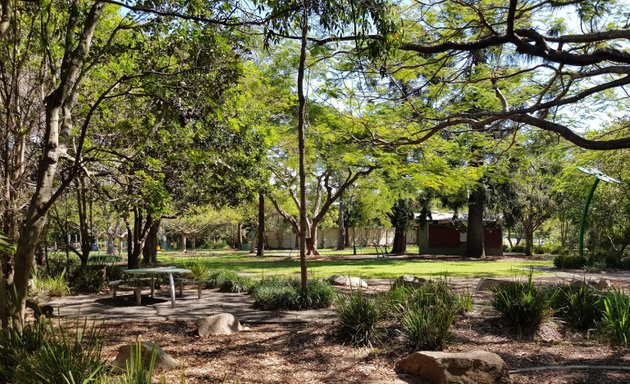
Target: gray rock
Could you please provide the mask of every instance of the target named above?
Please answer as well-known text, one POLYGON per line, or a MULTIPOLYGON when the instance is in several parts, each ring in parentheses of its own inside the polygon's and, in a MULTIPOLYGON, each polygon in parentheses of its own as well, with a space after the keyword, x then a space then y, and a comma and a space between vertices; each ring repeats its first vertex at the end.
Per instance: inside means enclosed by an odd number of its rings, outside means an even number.
POLYGON ((203 337, 213 335, 229 335, 244 330, 238 319, 233 314, 227 313, 222 313, 198 319, 196 323, 198 335, 203 337))
POLYGON ((417 288, 425 284, 428 280, 412 275, 401 275, 395 280, 391 289, 395 289, 402 286, 406 287, 410 287, 417 288))
MULTIPOLYGON (((142 342, 140 345, 141 349, 140 353, 143 366, 147 369, 149 367, 153 353, 155 353, 155 368, 160 370, 167 371, 177 368, 179 364, 178 361, 162 350, 159 345, 149 342, 142 342)), ((130 345, 124 345, 119 348, 118 354, 112 364, 115 367, 124 370, 126 370, 130 356, 135 357, 137 342, 130 345)))
POLYGON ((397 363, 397 369, 416 376, 429 383, 436 384, 458 383, 465 384, 501 384, 510 382, 508 369, 501 357, 494 353, 479 350, 470 352, 456 353, 425 351, 417 352, 404 358, 397 363))
POLYGON ((340 275, 333 275, 326 279, 331 285, 344 286, 358 287, 367 288, 368 286, 367 282, 357 277, 340 275))
POLYGON ((479 282, 476 289, 479 291, 486 291, 491 290, 496 287, 503 287, 508 286, 514 283, 513 281, 509 280, 505 280, 490 278, 482 278, 479 282))

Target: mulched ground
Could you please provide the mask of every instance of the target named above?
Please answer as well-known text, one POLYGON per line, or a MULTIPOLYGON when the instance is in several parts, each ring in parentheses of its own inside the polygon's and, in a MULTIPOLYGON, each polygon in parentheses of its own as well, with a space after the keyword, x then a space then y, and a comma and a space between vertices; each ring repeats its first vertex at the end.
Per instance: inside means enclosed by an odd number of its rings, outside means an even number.
MULTIPOLYGON (((234 335, 202 338, 195 335, 194 322, 129 322, 107 321, 105 356, 113 359, 119 346, 141 339, 158 343, 165 350, 181 362, 183 368, 178 371, 163 373, 167 383, 199 384, 204 383, 412 383, 420 382, 407 376, 397 374, 394 369, 396 361, 408 353, 402 340, 394 340, 395 348, 359 348, 343 345, 337 338, 335 324, 247 324, 251 330, 234 335)), ((518 340, 510 329, 503 326, 494 310, 487 304, 489 296, 484 292, 474 292, 476 307, 455 324, 452 338, 445 351, 466 351, 480 349, 498 353, 506 362, 511 370, 541 366, 582 365, 630 366, 630 348, 612 347, 584 335, 566 330, 559 322, 546 325, 533 340, 518 340)), ((582 369, 511 373, 513 383, 531 384, 558 383, 630 383, 630 371, 582 369)))

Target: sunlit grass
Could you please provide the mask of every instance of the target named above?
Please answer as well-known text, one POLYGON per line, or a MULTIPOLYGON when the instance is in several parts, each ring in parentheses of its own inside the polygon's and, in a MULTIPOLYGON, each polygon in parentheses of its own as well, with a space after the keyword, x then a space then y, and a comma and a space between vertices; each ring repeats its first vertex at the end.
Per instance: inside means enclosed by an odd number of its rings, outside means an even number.
MULTIPOLYGON (((428 277, 444 276, 457 277, 472 277, 515 276, 526 275, 531 267, 552 266, 552 262, 548 260, 539 260, 495 261, 486 260, 456 261, 386 258, 346 259, 329 260, 326 257, 308 261, 309 275, 315 278, 325 277, 335 274, 346 274, 370 278, 394 278, 403 274, 411 274, 428 277)), ((158 259, 164 263, 182 265, 194 259, 212 269, 225 269, 258 275, 299 274, 299 262, 295 251, 269 252, 267 257, 257 257, 245 251, 222 251, 199 252, 189 255, 172 252, 161 252, 158 259)), ((338 253, 332 251, 327 253, 322 252, 324 256, 338 253)))

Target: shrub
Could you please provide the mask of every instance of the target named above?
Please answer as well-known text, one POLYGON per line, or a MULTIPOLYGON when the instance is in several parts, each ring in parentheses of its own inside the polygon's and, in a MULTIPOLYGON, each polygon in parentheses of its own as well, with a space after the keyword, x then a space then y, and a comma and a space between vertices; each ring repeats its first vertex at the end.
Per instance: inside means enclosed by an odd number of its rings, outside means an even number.
POLYGON ((450 335, 450 329, 456 318, 455 314, 448 306, 442 305, 438 305, 433 307, 424 309, 418 308, 405 314, 402 322, 403 328, 403 332, 409 346, 416 350, 441 350, 450 335))
POLYGON ((222 292, 239 293, 248 292, 254 284, 253 279, 243 276, 237 276, 233 279, 227 280, 219 287, 219 291, 222 292))
POLYGON ((116 265, 110 265, 105 267, 105 272, 106 280, 109 281, 120 280, 124 277, 123 276, 124 267, 116 265))
POLYGON ((377 302, 364 296, 360 289, 357 292, 347 296, 340 297, 336 310, 339 321, 339 332, 342 339, 352 344, 361 346, 365 345, 372 346, 372 344, 379 341, 381 333, 377 325, 381 319, 382 315, 377 302))
POLYGON ((38 323, 25 325, 21 333, 12 329, 4 329, 0 331, 0 383, 10 383, 15 374, 15 370, 18 364, 27 356, 40 348, 46 335, 46 322, 36 322, 38 323))
POLYGON ((531 273, 528 282, 517 282, 504 286, 499 286, 493 289, 493 297, 492 304, 502 315, 509 325, 516 327, 518 332, 519 336, 531 336, 536 332, 539 326, 544 320, 552 314, 550 298, 544 289, 534 285, 531 273))
POLYGON ((278 278, 272 278, 268 279, 264 279, 254 285, 250 291, 255 300, 254 307, 265 310, 297 310, 325 308, 330 306, 335 296, 335 291, 329 284, 318 280, 309 280, 307 284, 307 290, 303 291, 299 280, 278 278))
POLYGON ((55 328, 50 326, 51 330, 44 339, 40 347, 24 358, 15 369, 12 384, 22 384, 97 383, 102 379, 104 366, 100 356, 102 344, 99 334, 95 327, 88 328, 86 322, 70 331, 60 326, 55 328))
POLYGON ((207 265, 199 262, 191 262, 186 264, 186 268, 192 271, 188 275, 188 277, 194 280, 199 281, 205 281, 209 279, 211 274, 210 270, 207 265))
POLYGON ((514 253, 524 253, 525 249, 525 247, 521 245, 515 245, 511 247, 511 252, 514 253))
POLYGON ((554 267, 561 269, 580 269, 584 266, 586 261, 578 256, 572 255, 559 255, 554 258, 554 267))
POLYGON ((603 299, 603 310, 601 322, 601 327, 606 338, 613 344, 618 344, 628 346, 630 342, 630 296, 626 295, 620 290, 613 290, 606 295, 603 299))
POLYGON ((228 281, 232 280, 236 280, 238 277, 237 273, 232 271, 228 271, 223 269, 220 269, 213 272, 209 275, 208 282, 208 286, 211 288, 219 288, 223 286, 228 281))
POLYGON ((561 317, 567 321, 574 328, 584 331, 592 328, 601 317, 602 307, 601 297, 592 287, 585 283, 577 285, 564 285, 553 287, 556 291, 554 295, 553 305, 561 317))
POLYGON ((106 270, 104 266, 96 265, 89 265, 84 268, 78 268, 73 271, 70 276, 70 285, 73 291, 80 293, 96 293, 101 290, 105 283, 105 278, 106 270))
POLYGON ((123 261, 123 258, 121 256, 113 255, 97 255, 93 256, 90 256, 88 260, 88 264, 91 265, 103 266, 108 265, 112 265, 123 261))
POLYGON ((62 297, 69 294, 70 290, 65 278, 65 269, 60 274, 54 277, 47 276, 43 277, 38 277, 36 273, 33 274, 33 285, 31 289, 31 295, 35 297, 40 301, 45 301, 49 297, 62 297))

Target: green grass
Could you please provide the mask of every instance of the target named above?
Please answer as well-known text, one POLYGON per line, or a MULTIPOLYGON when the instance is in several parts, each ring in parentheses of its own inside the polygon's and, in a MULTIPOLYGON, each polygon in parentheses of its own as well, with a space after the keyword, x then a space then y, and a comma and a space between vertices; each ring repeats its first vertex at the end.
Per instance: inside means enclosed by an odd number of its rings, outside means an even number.
MULTIPOLYGON (((442 276, 457 277, 470 277, 519 276, 529 274, 528 268, 534 266, 552 266, 552 260, 494 261, 478 260, 468 261, 418 260, 383 259, 372 258, 353 260, 308 260, 309 276, 315 278, 326 277, 335 274, 345 274, 359 276, 367 278, 394 278, 403 274, 410 274, 427 277, 438 277, 442 276)), ((198 252, 193 256, 197 262, 206 264, 210 269, 225 269, 259 275, 299 274, 299 261, 295 252, 288 258, 288 251, 284 252, 284 256, 274 256, 274 252, 269 252, 269 256, 261 257, 254 256, 245 251, 225 251, 221 250, 204 253, 198 252)), ((174 252, 161 252, 158 257, 161 262, 169 264, 184 265, 191 258, 174 252)))

